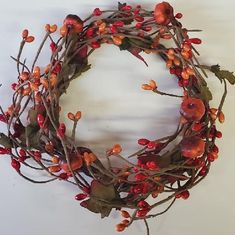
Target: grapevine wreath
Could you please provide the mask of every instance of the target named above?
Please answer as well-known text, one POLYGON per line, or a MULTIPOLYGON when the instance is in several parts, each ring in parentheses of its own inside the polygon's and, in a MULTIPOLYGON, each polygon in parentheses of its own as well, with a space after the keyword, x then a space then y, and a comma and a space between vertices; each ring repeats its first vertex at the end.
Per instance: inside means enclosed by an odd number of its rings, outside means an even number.
POLYGON ((7 134, 0 133, 0 154, 11 155, 11 165, 20 176, 33 183, 44 183, 59 180, 75 185, 79 192, 74 198, 80 202, 81 206, 95 213, 100 213, 102 218, 108 216, 112 209, 119 210, 123 219, 116 227, 116 231, 122 231, 131 225, 135 220, 143 220, 149 235, 148 219, 165 213, 177 199, 186 199, 190 196, 189 190, 200 182, 208 173, 212 162, 217 159, 219 150, 215 143, 216 139, 222 137, 222 133, 216 129, 216 121, 224 123, 224 115, 222 109, 227 93, 227 83, 234 84, 235 80, 233 73, 225 70, 221 70, 219 65, 208 66, 200 64, 198 58, 199 54, 196 48, 197 44, 201 44, 201 40, 190 36, 191 32, 200 31, 185 29, 180 22, 183 15, 179 13, 175 14, 171 5, 165 1, 156 5, 154 11, 143 9, 140 5, 134 6, 119 3, 117 10, 101 10, 97 8, 83 21, 76 15, 68 15, 59 31, 56 25, 45 24, 45 35, 30 66, 26 62, 22 57, 22 52, 24 48, 34 41, 34 37, 30 35, 27 29, 23 30, 19 51, 17 57, 12 57, 16 63, 18 76, 16 83, 12 84, 13 93, 11 106, 5 110, 1 107, 0 120, 7 125, 7 134), (153 140, 142 138, 138 140, 139 150, 129 156, 121 156, 122 148, 118 143, 105 152, 106 161, 101 161, 87 146, 80 146, 75 137, 77 126, 81 117, 80 110, 75 113, 69 112, 67 116, 73 126, 71 134, 66 131, 66 126, 60 119, 60 98, 66 91, 71 81, 77 78, 90 69, 89 56, 103 44, 116 45, 121 51, 126 50, 146 64, 140 53, 153 54, 159 55, 166 64, 167 68, 182 89, 182 96, 167 93, 159 90, 154 80, 142 85, 143 90, 182 99, 180 110, 181 117, 175 131, 172 135, 153 140), (220 81, 224 90, 218 107, 210 107, 211 93, 206 83, 207 72, 212 72, 220 81), (27 176, 27 169, 38 171, 44 171, 48 173, 48 179, 44 181, 38 181, 27 176), (38 67, 38 59, 44 46, 50 54, 50 59, 47 65, 38 67), (155 208, 166 202, 166 209, 157 213, 152 212, 155 208), (120 159, 120 167, 111 165, 113 158, 120 159), (153 198, 151 204, 147 202, 147 198, 153 198), (164 195, 164 199, 159 199, 158 194, 164 195), (163 46, 164 41, 170 46, 163 46), (47 47, 49 41, 51 48, 47 47))

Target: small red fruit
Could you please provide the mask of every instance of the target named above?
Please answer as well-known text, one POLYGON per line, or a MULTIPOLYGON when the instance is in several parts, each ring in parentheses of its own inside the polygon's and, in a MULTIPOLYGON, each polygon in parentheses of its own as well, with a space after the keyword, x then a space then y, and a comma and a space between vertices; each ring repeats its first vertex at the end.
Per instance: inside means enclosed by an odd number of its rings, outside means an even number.
POLYGON ((87 198, 87 194, 79 193, 81 194, 77 194, 75 197, 75 199, 79 201, 83 200, 87 198))
POLYGON ((21 170, 20 169, 20 165, 21 166, 20 162, 13 158, 12 157, 11 166, 17 171, 21 170))
POLYGON ((181 192, 181 198, 185 200, 189 198, 190 194, 188 190, 184 190, 186 191, 181 192))

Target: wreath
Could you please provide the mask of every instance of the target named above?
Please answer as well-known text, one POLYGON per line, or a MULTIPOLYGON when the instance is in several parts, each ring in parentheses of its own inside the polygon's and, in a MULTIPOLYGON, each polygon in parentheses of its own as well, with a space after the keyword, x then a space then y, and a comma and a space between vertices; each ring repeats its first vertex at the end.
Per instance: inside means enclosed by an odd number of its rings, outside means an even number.
POLYGON ((198 59, 199 54, 195 46, 203 42, 198 38, 194 38, 188 35, 198 30, 190 30, 183 27, 180 21, 182 13, 175 14, 172 6, 165 1, 156 5, 154 11, 144 9, 139 5, 135 6, 119 3, 117 10, 101 10, 97 7, 86 19, 82 20, 76 15, 68 15, 65 19, 61 28, 57 31, 57 25, 45 24, 45 35, 30 66, 22 58, 23 49, 34 40, 27 29, 23 30, 18 56, 11 58, 16 62, 17 74, 17 81, 12 84, 13 93, 11 106, 5 110, 1 107, 0 120, 6 124, 7 134, 0 133, 0 154, 10 156, 12 166, 20 176, 33 183, 44 183, 59 180, 75 185, 79 192, 74 198, 79 201, 81 206, 95 213, 100 213, 102 218, 108 216, 112 209, 119 210, 123 219, 116 227, 116 231, 122 231, 131 225, 135 220, 143 220, 149 235, 148 219, 158 216, 169 210, 177 199, 187 199, 190 195, 189 190, 203 180, 208 173, 212 162, 217 159, 219 150, 214 141, 223 136, 216 126, 217 119, 222 124, 225 118, 222 109, 227 93, 227 83, 234 84, 235 80, 234 74, 226 70, 221 70, 219 65, 201 65, 198 59), (158 55, 163 59, 167 68, 182 89, 182 95, 171 94, 159 90, 155 81, 151 79, 148 84, 143 84, 142 89, 161 95, 169 96, 183 100, 180 107, 180 118, 176 130, 173 134, 158 139, 150 140, 143 138, 138 139, 139 150, 129 156, 122 156, 122 148, 118 143, 109 148, 105 154, 106 161, 102 161, 95 155, 93 151, 85 146, 80 146, 76 138, 76 129, 82 116, 80 110, 75 113, 69 112, 67 116, 73 126, 71 134, 66 131, 66 126, 60 119, 60 98, 66 91, 71 81, 77 78, 90 69, 89 56, 103 44, 115 45, 122 51, 127 51, 147 65, 141 53, 158 55), (218 107, 211 107, 209 103, 212 98, 212 94, 205 79, 209 71, 219 79, 224 90, 218 107), (38 181, 26 175, 28 169, 47 172, 48 180, 38 181), (38 67, 38 59, 44 46, 48 51, 50 58, 48 65, 38 67), (152 211, 159 206, 166 203, 166 210, 156 213, 152 211), (119 159, 120 166, 113 166, 112 161, 115 158, 119 159), (51 48, 46 48, 48 40, 51 48), (164 42, 171 46, 164 46, 164 42))

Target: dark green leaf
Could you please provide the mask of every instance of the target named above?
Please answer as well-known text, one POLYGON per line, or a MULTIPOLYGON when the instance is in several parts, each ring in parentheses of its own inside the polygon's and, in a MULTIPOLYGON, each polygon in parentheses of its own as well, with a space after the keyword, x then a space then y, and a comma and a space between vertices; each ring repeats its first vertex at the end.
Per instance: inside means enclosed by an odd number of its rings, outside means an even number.
POLYGON ((225 79, 231 84, 234 85, 235 83, 235 77, 233 73, 234 72, 232 72, 225 70, 221 70, 215 73, 216 77, 218 77, 220 80, 225 79))
POLYGON ((7 137, 4 133, 0 133, 0 145, 4 146, 6 148, 12 148, 13 146, 12 142, 9 137, 7 137))
POLYGON ((115 189, 113 185, 109 185, 107 186, 102 184, 96 180, 93 180, 91 184, 91 195, 97 198, 103 199, 103 200, 107 201, 111 201, 117 198, 117 194, 115 189))
POLYGON ((30 122, 30 124, 34 125, 38 125, 37 120, 38 111, 34 109, 30 109, 28 113, 28 117, 30 122))
POLYGON ((103 204, 97 200, 91 199, 89 199, 85 201, 86 207, 89 210, 94 213, 99 213, 101 214, 101 218, 108 217, 112 209, 112 207, 111 206, 107 206, 103 204))
POLYGON ((34 147, 34 148, 39 146, 40 144, 40 137, 39 128, 40 127, 36 126, 29 124, 30 125, 26 126, 25 131, 25 135, 24 140, 25 138, 25 144, 29 146, 27 147, 34 147))
POLYGON ((212 100, 212 94, 209 89, 208 86, 204 85, 202 85, 200 86, 201 98, 207 102, 210 102, 208 101, 212 100))
POLYGON ((234 72, 231 72, 227 70, 221 70, 219 65, 213 65, 212 67, 211 65, 211 70, 220 81, 222 82, 223 79, 226 79, 230 84, 234 85, 235 83, 235 77, 233 73, 234 72))
POLYGON ((120 50, 126 50, 130 48, 131 48, 131 44, 128 38, 126 37, 122 40, 122 44, 120 45, 119 46, 120 50))

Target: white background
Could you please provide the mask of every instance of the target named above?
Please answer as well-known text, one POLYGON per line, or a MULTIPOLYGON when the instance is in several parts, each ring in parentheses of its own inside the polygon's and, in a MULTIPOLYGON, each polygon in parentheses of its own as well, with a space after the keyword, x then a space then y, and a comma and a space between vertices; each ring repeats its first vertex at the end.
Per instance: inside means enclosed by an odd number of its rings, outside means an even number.
MULTIPOLYGON (((66 112, 79 110, 83 111, 83 118, 79 126, 78 137, 80 143, 88 146, 100 155, 109 147, 118 142, 128 149, 127 153, 136 148, 136 139, 143 137, 152 138, 170 134, 174 129, 178 116, 179 100, 162 97, 140 90, 141 84, 151 79, 157 80, 160 90, 180 93, 173 78, 169 76, 160 60, 151 56, 145 57, 149 64, 149 68, 125 52, 120 53, 116 47, 104 47, 93 55, 90 60, 93 69, 77 80, 73 82, 68 95, 64 96, 62 101, 63 109, 61 120, 65 120, 66 112)), ((99 215, 93 214, 80 207, 73 197, 78 193, 76 189, 60 182, 56 182, 45 185, 37 185, 31 184, 18 177, 11 167, 9 158, 2 156, 0 162, 0 234, 11 235, 55 235, 73 234, 94 235, 116 234, 113 227, 121 219, 116 213, 112 213, 111 217, 101 220, 99 215)), ((224 138, 218 141, 220 148, 220 157, 214 164, 208 177, 201 184, 191 191, 191 197, 186 201, 179 200, 168 213, 157 219, 151 220, 150 225, 152 234, 168 235, 173 234, 187 235, 206 234, 221 235, 235 235, 235 208, 234 204, 235 192, 234 182, 235 176, 234 136, 235 124, 235 113, 234 108, 235 96, 234 88, 230 87, 224 110, 226 117, 226 123, 219 126, 223 133, 224 138)), ((0 89, 0 103, 5 108, 10 104, 11 92, 9 87, 16 77, 15 63, 10 59, 10 55, 16 55, 21 32, 24 28, 28 28, 32 34, 36 36, 36 42, 28 47, 26 55, 32 57, 37 44, 42 36, 44 25, 48 23, 60 25, 67 14, 72 13, 85 17, 97 6, 103 9, 112 8, 117 5, 117 1, 99 0, 69 0, 65 1, 45 0, 34 0, 6 1, 0 0, 1 5, 0 12, 1 31, 0 42, 0 80, 3 85, 0 89)), ((202 38, 203 44, 197 48, 201 51, 201 61, 206 64, 214 64, 219 63, 224 67, 231 70, 235 70, 234 26, 235 20, 234 8, 235 4, 234 0, 196 0, 179 1, 170 1, 176 9, 184 14, 183 22, 187 28, 204 30, 198 36, 202 38)), ((136 235, 145 234, 143 223, 136 223, 122 234, 136 235)), ((209 81, 215 97, 215 104, 221 94, 221 88, 212 76, 209 81)), ((144 1, 129 1, 129 3, 141 3, 145 8, 153 9, 156 2, 151 0, 144 1)), ((40 60, 42 67, 46 64, 44 55, 40 60)), ((2 124, 0 131, 5 130, 2 124)))

